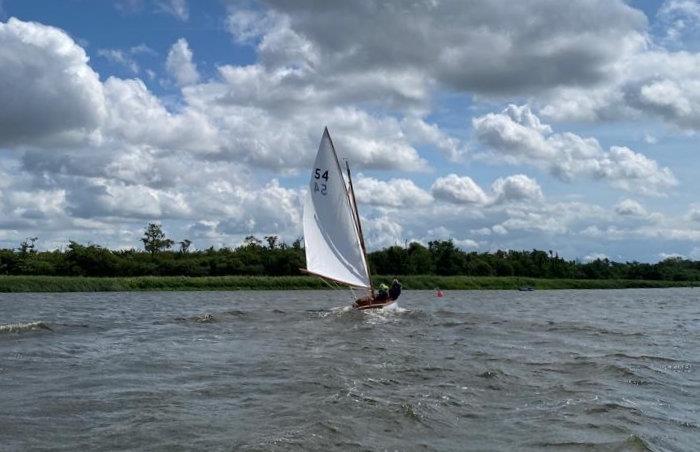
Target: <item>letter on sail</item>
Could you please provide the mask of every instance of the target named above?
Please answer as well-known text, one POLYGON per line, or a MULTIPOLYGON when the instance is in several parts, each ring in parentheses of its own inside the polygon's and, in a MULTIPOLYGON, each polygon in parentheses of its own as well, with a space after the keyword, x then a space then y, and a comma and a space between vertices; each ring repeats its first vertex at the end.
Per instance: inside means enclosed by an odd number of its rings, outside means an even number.
POLYGON ((307 267, 308 271, 355 287, 370 288, 370 279, 366 261, 360 242, 358 227, 355 221, 347 190, 338 159, 327 129, 323 135, 311 174, 310 184, 304 206, 303 225, 307 267))

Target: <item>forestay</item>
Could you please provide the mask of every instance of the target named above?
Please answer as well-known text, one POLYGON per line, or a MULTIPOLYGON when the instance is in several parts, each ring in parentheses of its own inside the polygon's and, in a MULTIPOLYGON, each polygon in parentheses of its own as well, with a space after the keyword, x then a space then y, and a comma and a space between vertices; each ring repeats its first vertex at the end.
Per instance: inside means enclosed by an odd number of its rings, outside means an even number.
POLYGON ((327 129, 323 135, 311 174, 310 184, 304 207, 303 223, 307 268, 309 272, 357 287, 370 288, 370 278, 364 254, 361 247, 358 228, 354 218, 347 189, 336 153, 327 129))

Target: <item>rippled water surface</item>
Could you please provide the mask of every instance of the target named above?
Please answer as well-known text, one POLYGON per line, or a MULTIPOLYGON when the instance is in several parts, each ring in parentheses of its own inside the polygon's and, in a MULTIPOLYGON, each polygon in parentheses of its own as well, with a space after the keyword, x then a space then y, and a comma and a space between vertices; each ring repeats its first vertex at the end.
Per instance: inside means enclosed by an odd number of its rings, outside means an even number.
POLYGON ((343 309, 349 298, 346 292, 189 292, 67 294, 0 294, 0 324, 40 322, 47 327, 7 328, 0 332, 0 449, 143 449, 284 450, 293 449, 484 450, 522 449, 585 450, 698 450, 700 437, 700 289, 612 291, 491 292, 449 291, 440 299, 426 291, 405 291, 398 310, 386 312, 356 312, 343 309))

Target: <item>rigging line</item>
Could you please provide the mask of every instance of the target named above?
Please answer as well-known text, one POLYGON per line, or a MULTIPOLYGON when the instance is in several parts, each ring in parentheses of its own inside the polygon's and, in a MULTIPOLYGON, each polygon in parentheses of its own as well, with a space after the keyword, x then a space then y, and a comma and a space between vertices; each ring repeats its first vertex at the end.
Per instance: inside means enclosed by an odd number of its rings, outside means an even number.
POLYGON ((337 282, 333 280, 329 280, 323 277, 317 275, 320 280, 321 280, 333 290, 341 290, 343 289, 337 282))
MULTIPOLYGON (((336 281, 332 280, 327 280, 327 279, 317 275, 317 277, 321 280, 333 290, 339 291, 345 289, 339 285, 336 281)), ((351 297, 350 301, 353 302, 358 298, 352 286, 347 286, 351 293, 351 297)))
POLYGON ((335 286, 331 285, 331 283, 327 280, 325 278, 319 277, 320 281, 321 280, 333 290, 337 290, 338 288, 335 286))

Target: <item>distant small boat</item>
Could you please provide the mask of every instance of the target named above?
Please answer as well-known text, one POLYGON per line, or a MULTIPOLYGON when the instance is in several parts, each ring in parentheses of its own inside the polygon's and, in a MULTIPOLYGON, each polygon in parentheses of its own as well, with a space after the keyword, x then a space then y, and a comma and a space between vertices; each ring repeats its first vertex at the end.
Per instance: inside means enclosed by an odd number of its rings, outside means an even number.
POLYGON ((520 286, 522 287, 518 287, 518 291, 534 291, 535 289, 531 286, 520 286))
POLYGON ((396 299, 384 294, 383 299, 376 295, 371 282, 363 234, 354 193, 349 165, 346 160, 347 185, 327 127, 324 131, 312 170, 308 192, 304 203, 303 226, 307 268, 302 270, 329 280, 366 291, 367 295, 357 298, 352 307, 360 310, 382 308, 395 303, 396 299))

